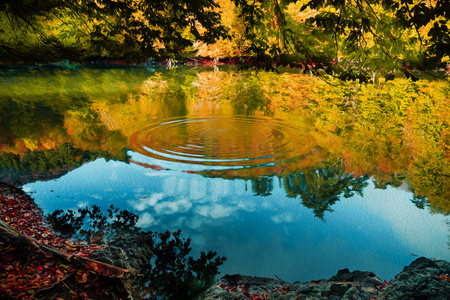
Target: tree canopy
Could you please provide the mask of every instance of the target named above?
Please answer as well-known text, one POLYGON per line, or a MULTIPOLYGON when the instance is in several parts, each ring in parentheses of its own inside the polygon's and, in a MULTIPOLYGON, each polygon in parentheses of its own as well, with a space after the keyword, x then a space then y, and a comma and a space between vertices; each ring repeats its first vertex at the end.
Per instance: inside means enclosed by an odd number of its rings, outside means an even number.
POLYGON ((77 60, 93 56, 105 56, 137 62, 157 57, 173 57, 179 55, 205 55, 218 58, 226 56, 240 56, 251 57, 250 66, 273 70, 275 66, 301 67, 305 72, 326 73, 344 79, 367 81, 376 73, 382 74, 389 79, 399 71, 414 79, 417 75, 415 71, 431 71, 449 62, 450 38, 448 31, 450 23, 450 0, 298 0, 179 0, 175 1, 131 0, 5 0, 0 3, 0 53, 3 61, 26 61, 62 57, 77 60))
MULTIPOLYGON (((88 55, 108 55, 112 57, 124 57, 131 61, 137 61, 158 55, 167 55, 175 53, 192 44, 193 40, 211 42, 225 35, 225 29, 220 23, 220 15, 214 9, 218 5, 212 0, 185 0, 171 1, 133 0, 47 0, 43 1, 15 0, 5 0, 0 3, 1 29, 0 46, 5 54, 25 59, 33 48, 40 50, 47 48, 53 52, 74 59, 88 55)), ((43 53, 38 51, 35 55, 43 53)))
POLYGON ((342 79, 357 79, 364 81, 371 77, 372 72, 378 72, 390 77, 394 71, 401 71, 414 79, 411 70, 429 70, 449 61, 450 39, 448 34, 450 7, 450 2, 446 0, 441 1, 395 0, 382 1, 376 0, 307 0, 295 1, 283 0, 255 1, 235 0, 236 4, 241 8, 241 16, 244 20, 246 37, 251 41, 250 49, 258 58, 257 63, 269 68, 274 61, 278 65, 295 65, 300 62, 307 71, 317 72, 321 70, 329 74, 336 74, 342 79))

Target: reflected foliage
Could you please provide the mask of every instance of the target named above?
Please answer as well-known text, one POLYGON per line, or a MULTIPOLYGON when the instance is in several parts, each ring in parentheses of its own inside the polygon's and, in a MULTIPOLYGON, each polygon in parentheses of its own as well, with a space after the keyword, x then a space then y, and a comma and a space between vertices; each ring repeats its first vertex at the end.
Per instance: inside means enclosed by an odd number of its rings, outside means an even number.
POLYGON ((16 154, 9 152, 0 152, 0 181, 15 185, 21 185, 38 180, 47 180, 57 178, 89 161, 93 161, 98 158, 102 158, 106 160, 117 160, 129 163, 129 158, 125 149, 115 155, 113 155, 105 151, 101 150, 92 151, 79 149, 70 144, 62 144, 57 149, 29 151, 22 154, 16 154))
POLYGON ((273 182, 274 178, 273 177, 263 176, 265 177, 255 178, 251 180, 252 186, 252 190, 256 196, 268 196, 272 194, 273 186, 273 182))
POLYGON ((132 294, 137 297, 145 297, 151 299, 198 299, 202 293, 212 285, 218 272, 218 268, 225 261, 225 257, 219 257, 215 251, 201 252, 199 258, 189 257, 191 240, 181 237, 181 231, 159 233, 149 231, 143 232, 136 225, 140 216, 126 210, 120 210, 112 205, 104 212, 96 205, 75 210, 57 210, 46 216, 46 220, 51 224, 53 228, 65 237, 72 237, 80 241, 100 245, 106 244, 113 239, 142 233, 152 238, 151 249, 153 255, 149 262, 142 266, 132 288, 132 294))
POLYGON ((138 215, 131 213, 126 210, 120 210, 112 205, 107 210, 107 215, 104 215, 100 207, 94 205, 90 207, 81 208, 76 211, 72 210, 62 211, 64 210, 57 210, 47 216, 46 219, 49 224, 65 238, 74 238, 88 243, 89 244, 103 245, 116 236, 135 234, 139 232, 140 228, 135 226, 138 220, 138 215))
POLYGON ((215 281, 215 277, 218 273, 218 266, 222 265, 226 257, 219 257, 216 252, 210 251, 207 253, 201 252, 200 257, 196 259, 190 256, 188 256, 191 250, 190 245, 191 240, 181 238, 181 231, 171 232, 167 232, 163 233, 153 233, 154 244, 152 248, 154 255, 150 263, 143 268, 140 273, 142 276, 137 278, 135 283, 134 292, 142 295, 149 294, 151 299, 157 299, 161 296, 165 299, 199 299, 202 293, 208 289, 215 281))
POLYGON ((38 135, 43 133, 47 128, 56 128, 61 127, 63 119, 61 115, 52 106, 47 103, 37 103, 17 102, 10 99, 3 99, 0 103, 0 114, 2 117, 0 123, 2 130, 0 142, 6 142, 8 138, 15 138, 24 139, 30 147, 36 147, 34 140, 35 141, 38 135), (24 109, 30 112, 30 113, 23 114, 24 109), (41 123, 43 119, 47 120, 45 124, 41 123))
POLYGON ((347 198, 351 197, 356 193, 362 196, 363 190, 368 184, 369 177, 367 175, 355 177, 345 172, 341 163, 324 168, 287 175, 284 179, 284 185, 288 196, 294 198, 300 196, 303 205, 313 210, 315 217, 324 219, 325 212, 332 212, 331 206, 343 197, 347 198))
POLYGON ((28 170, 36 172, 38 171, 45 172, 52 170, 60 170, 64 167, 78 167, 86 162, 95 160, 96 158, 100 158, 127 161, 127 157, 125 152, 120 156, 114 156, 104 151, 84 151, 74 147, 70 144, 65 144, 53 150, 33 151, 26 152, 22 155, 10 153, 0 153, 0 166, 4 169, 9 169, 13 168, 17 170, 28 170))
POLYGON ((417 194, 414 194, 412 199, 411 200, 416 206, 416 207, 420 209, 424 209, 425 207, 429 207, 429 203, 427 198, 428 197, 417 194))
POLYGON ((268 111, 269 98, 265 95, 264 91, 261 87, 261 81, 257 78, 248 77, 244 77, 246 80, 239 80, 237 84, 233 87, 237 92, 231 100, 235 113, 239 115, 251 115, 258 111, 268 111))
MULTIPOLYGON (((48 170, 45 151, 59 149, 54 154, 56 159, 65 144, 108 158, 109 153, 125 162, 125 150, 131 147, 129 140, 133 134, 162 118, 200 118, 211 116, 233 117, 237 115, 266 116, 284 120, 310 134, 317 146, 317 152, 294 163, 269 166, 263 170, 249 168, 238 171, 226 170, 203 175, 213 177, 255 179, 255 191, 263 196, 270 193, 270 182, 263 176, 274 175, 283 178, 290 174, 296 176, 306 170, 320 170, 322 165, 341 159, 345 172, 358 177, 368 174, 374 181, 377 188, 398 187, 405 183, 415 194, 426 196, 433 212, 450 213, 450 180, 450 104, 450 85, 448 80, 415 81, 405 79, 385 80, 379 77, 375 84, 352 83, 329 85, 313 77, 301 75, 290 70, 281 74, 266 72, 236 72, 232 70, 190 69, 179 68, 169 71, 151 72, 142 68, 112 69, 82 69, 68 70, 43 68, 10 72, 3 69, 0 108, 1 119, 0 146, 2 164, 8 168, 15 164, 20 168, 48 170), (46 90, 39 89, 38 86, 46 86, 46 90)), ((70 150, 61 162, 71 166, 85 154, 70 150)), ((261 141, 264 137, 255 134, 247 140, 261 141)))
POLYGON ((403 174, 391 173, 389 177, 387 178, 385 177, 383 182, 376 179, 374 180, 374 184, 376 188, 381 189, 386 189, 388 186, 399 187, 402 185, 407 178, 407 174, 403 174))

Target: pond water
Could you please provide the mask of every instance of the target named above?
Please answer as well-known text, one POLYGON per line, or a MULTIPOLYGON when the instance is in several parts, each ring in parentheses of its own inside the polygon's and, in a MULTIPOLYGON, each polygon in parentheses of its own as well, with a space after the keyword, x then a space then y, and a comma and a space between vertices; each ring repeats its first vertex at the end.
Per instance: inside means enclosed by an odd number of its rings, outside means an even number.
POLYGON ((111 205, 138 214, 138 227, 154 231, 181 230, 183 236, 192 238, 192 254, 212 250, 228 259, 220 268, 222 274, 240 274, 280 278, 289 282, 328 278, 343 268, 373 271, 381 278, 389 280, 418 256, 450 260, 449 241, 449 164, 448 115, 438 105, 448 106, 448 82, 434 83, 401 81, 376 87, 335 87, 315 78, 285 71, 280 74, 222 69, 210 69, 78 68, 70 69, 31 67, 2 69, 0 95, 0 180, 20 186, 33 197, 44 213, 96 205, 105 210, 111 205), (433 89, 426 103, 422 96, 433 89))

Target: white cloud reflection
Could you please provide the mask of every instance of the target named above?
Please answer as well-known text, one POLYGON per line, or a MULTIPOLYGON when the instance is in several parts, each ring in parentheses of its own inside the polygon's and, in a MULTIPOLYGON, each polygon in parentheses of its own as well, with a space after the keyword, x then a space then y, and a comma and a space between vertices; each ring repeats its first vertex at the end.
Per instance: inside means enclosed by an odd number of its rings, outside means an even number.
POLYGON ((166 195, 175 195, 177 190, 176 186, 177 186, 178 181, 177 177, 173 176, 172 176, 165 178, 165 180, 163 182, 163 190, 166 195))
POLYGON ((290 223, 295 222, 297 218, 290 212, 286 212, 276 215, 272 216, 271 219, 274 223, 278 224, 283 223, 290 223))
POLYGON ((196 178, 192 180, 191 180, 189 184, 190 185, 189 194, 189 198, 195 200, 201 199, 205 197, 207 194, 207 190, 206 188, 207 186, 203 180, 200 180, 196 178))
POLYGON ((141 197, 137 200, 130 200, 128 201, 129 205, 133 207, 135 210, 139 211, 143 211, 148 208, 154 206, 155 206, 158 201, 163 199, 165 195, 162 193, 155 193, 148 197, 141 197))
POLYGON ((87 206, 89 206, 89 202, 85 201, 80 201, 77 205, 78 208, 83 208, 87 206))
POLYGON ((230 181, 224 180, 214 180, 210 182, 210 189, 211 199, 212 201, 216 201, 220 198, 229 194, 230 193, 229 189, 230 185, 230 181))
POLYGON ((137 223, 136 226, 143 228, 147 228, 151 226, 157 225, 157 223, 154 217, 150 214, 146 212, 142 214, 141 214, 137 223))
POLYGON ((172 201, 166 201, 158 203, 154 205, 155 212, 158 214, 161 214, 168 215, 166 214, 184 213, 188 211, 192 207, 192 203, 187 199, 178 199, 180 200, 172 201))
POLYGON ((221 204, 214 204, 210 205, 203 205, 199 207, 196 208, 196 212, 200 215, 205 217, 209 217, 215 219, 227 217, 229 216, 236 211, 236 209, 233 205, 228 207, 221 204))

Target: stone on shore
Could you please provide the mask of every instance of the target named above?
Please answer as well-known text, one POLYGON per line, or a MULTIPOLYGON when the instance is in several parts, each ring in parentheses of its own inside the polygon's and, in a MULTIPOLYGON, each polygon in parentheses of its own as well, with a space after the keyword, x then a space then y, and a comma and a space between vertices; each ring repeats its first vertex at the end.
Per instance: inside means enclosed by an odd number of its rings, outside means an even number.
POLYGON ((148 263, 153 254, 152 250, 153 242, 151 235, 147 234, 138 234, 130 236, 119 236, 114 238, 109 242, 107 248, 96 250, 89 254, 89 258, 125 269, 129 270, 133 276, 136 276, 140 269, 148 263))
POLYGON ((387 300, 404 299, 440 299, 445 300, 450 299, 450 263, 443 260, 434 260, 423 257, 420 257, 406 267, 389 282, 389 286, 381 292, 377 299, 387 300))
POLYGON ((347 269, 344 269, 328 280, 316 280, 308 282, 296 282, 292 284, 273 279, 236 275, 226 275, 219 280, 216 285, 209 289, 205 295, 205 299, 209 300, 214 299, 318 299, 369 299, 378 295, 379 291, 387 285, 372 272, 365 272, 357 271, 351 272, 347 269))
POLYGON ((330 299, 334 300, 341 299, 418 299, 450 299, 450 263, 442 260, 434 260, 421 257, 402 270, 389 284, 378 277, 372 272, 355 271, 351 272, 347 269, 340 270, 336 275, 326 280, 315 280, 307 282, 296 282, 292 284, 273 279, 236 275, 224 275, 216 284, 206 291, 204 300, 221 299, 316 299, 330 299))

